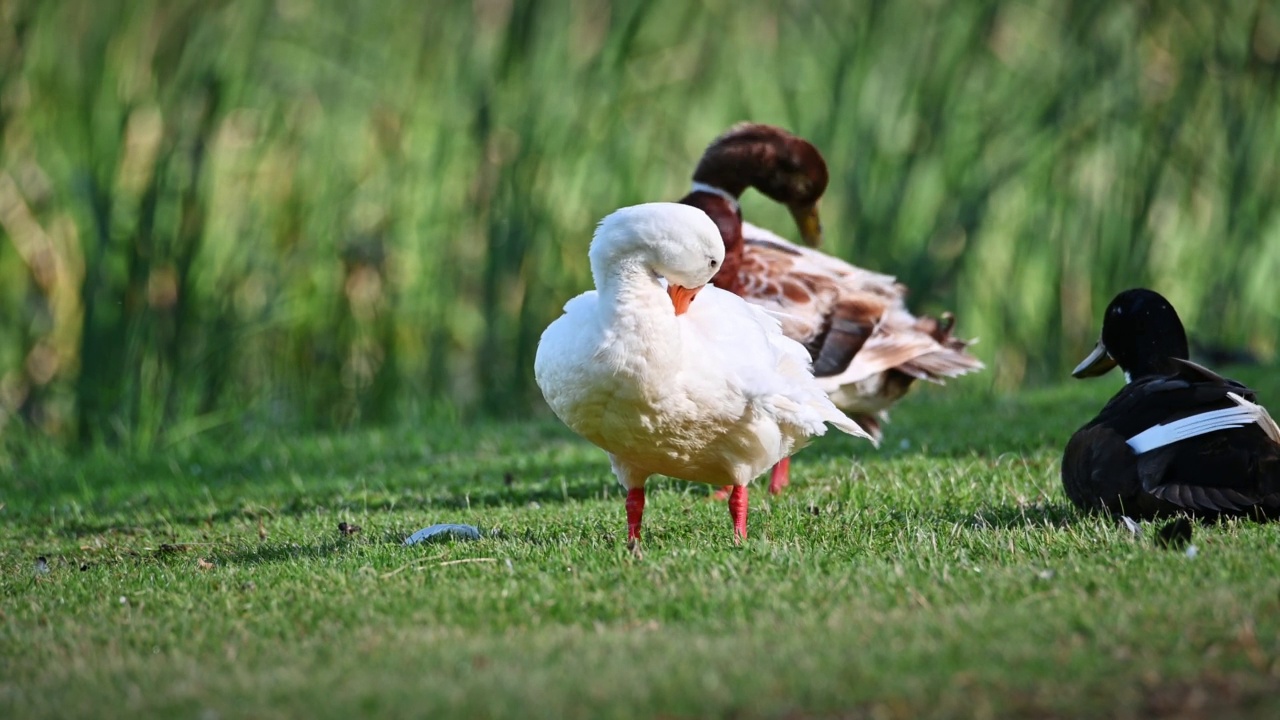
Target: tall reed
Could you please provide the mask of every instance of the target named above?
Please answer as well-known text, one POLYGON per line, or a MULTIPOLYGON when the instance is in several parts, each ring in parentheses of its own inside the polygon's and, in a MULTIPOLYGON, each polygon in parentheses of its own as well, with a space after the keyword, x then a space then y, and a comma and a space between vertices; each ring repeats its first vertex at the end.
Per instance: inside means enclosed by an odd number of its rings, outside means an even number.
MULTIPOLYGON (((833 181, 823 205, 830 251, 908 282, 919 310, 954 309, 992 368, 985 382, 1006 390, 1060 373, 1091 343, 1104 301, 1126 285, 1153 285, 1174 300, 1198 339, 1274 354, 1280 303, 1280 10, 1266 1, 1225 4, 922 0, 907 2, 485 0, 431 3, 342 3, 319 0, 10 0, 0 11, 0 432, 26 428, 80 443, 105 442, 143 450, 216 427, 340 427, 443 412, 519 415, 538 406, 530 369, 539 334, 567 298, 590 286, 585 251, 595 220, 620 205, 681 196, 703 146, 732 123, 746 119, 782 124, 814 141, 828 157, 833 181)), ((744 208, 751 219, 791 234, 786 212, 752 196, 744 208)))

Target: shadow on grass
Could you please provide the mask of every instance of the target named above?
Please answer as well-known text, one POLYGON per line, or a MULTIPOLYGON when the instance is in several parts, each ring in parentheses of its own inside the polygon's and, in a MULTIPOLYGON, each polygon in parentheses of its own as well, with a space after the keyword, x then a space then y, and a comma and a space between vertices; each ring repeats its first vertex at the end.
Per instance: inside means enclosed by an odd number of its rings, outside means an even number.
MULTIPOLYGON (((63 531, 75 537, 117 531, 171 535, 174 528, 194 529, 241 520, 298 518, 320 514, 333 515, 335 524, 342 515, 399 511, 422 512, 445 512, 491 508, 521 508, 532 504, 553 505, 610 497, 621 497, 621 492, 606 463, 582 462, 569 464, 549 464, 525 467, 520 475, 541 479, 521 481, 509 472, 502 477, 477 477, 471 473, 461 473, 433 478, 431 484, 378 480, 378 489, 352 491, 349 480, 344 479, 333 486, 298 491, 286 496, 274 495, 254 496, 252 490, 257 486, 250 482, 218 488, 224 492, 246 491, 248 495, 227 501, 231 506, 209 511, 158 508, 154 516, 126 521, 86 519, 68 519, 61 524, 63 531)), ((94 508, 94 514, 120 509, 120 504, 105 502, 94 508)), ((132 504, 131 510, 137 514, 149 502, 145 499, 132 504)))
POLYGON ((330 537, 311 543, 283 542, 263 542, 257 546, 211 553, 208 558, 217 564, 238 565, 263 565, 341 557, 360 548, 393 548, 408 556, 420 556, 433 550, 441 550, 490 540, 513 541, 526 546, 541 547, 590 544, 613 545, 625 532, 619 512, 618 527, 595 521, 557 523, 551 526, 507 531, 498 526, 480 525, 481 539, 469 540, 445 536, 408 547, 404 545, 405 539, 418 529, 380 529, 366 528, 361 535, 350 537, 330 537))
POLYGON ((952 512, 941 515, 938 519, 979 529, 997 528, 1001 529, 1018 528, 1064 528, 1088 518, 1066 502, 1047 502, 1024 505, 983 506, 972 512, 952 512))
POLYGON ((979 530, 1020 528, 1063 529, 1091 517, 1077 510, 1067 502, 1041 502, 1028 505, 986 505, 962 507, 952 504, 942 507, 917 507, 876 511, 876 522, 898 527, 930 526, 935 527, 957 526, 979 530))
POLYGON ((218 553, 211 555, 211 560, 217 564, 242 565, 270 564, 297 561, 312 561, 342 554, 360 541, 354 539, 328 539, 315 544, 279 543, 263 543, 256 547, 228 553, 218 553))
POLYGON ((996 457, 1004 455, 1060 452, 1073 432, 1093 417, 1103 405, 1109 391, 1106 387, 1081 384, 1030 391, 1017 395, 947 395, 945 389, 926 388, 909 395, 890 410, 890 421, 883 425, 883 441, 878 451, 865 441, 830 432, 800 452, 800 456, 822 459, 836 457, 898 457, 920 455, 933 458, 996 457))

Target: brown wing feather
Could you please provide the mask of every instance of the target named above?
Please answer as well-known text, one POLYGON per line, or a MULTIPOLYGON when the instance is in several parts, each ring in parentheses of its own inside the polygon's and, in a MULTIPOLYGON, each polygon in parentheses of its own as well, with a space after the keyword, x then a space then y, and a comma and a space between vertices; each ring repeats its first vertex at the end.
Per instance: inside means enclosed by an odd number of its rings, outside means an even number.
POLYGON ((865 348, 885 310, 883 303, 867 297, 849 297, 838 300, 826 318, 825 330, 809 348, 813 359, 813 371, 816 376, 823 377, 841 372, 852 362, 853 358, 865 348))
POLYGON ((839 294, 838 286, 829 278, 797 271, 794 256, 774 250, 751 247, 744 253, 739 273, 738 286, 742 297, 775 313, 781 318, 784 334, 808 346, 823 334, 839 294))
POLYGON ((780 316, 785 334, 805 345, 813 359, 815 375, 825 380, 830 392, 843 387, 843 392, 887 394, 892 384, 894 398, 880 397, 880 406, 886 406, 902 394, 913 379, 937 381, 983 368, 983 364, 965 351, 967 343, 951 335, 955 317, 949 313, 937 318, 912 315, 905 307, 906 288, 890 276, 867 271, 812 249, 799 247, 767 231, 743 223, 742 263, 739 268, 737 288, 740 295, 780 316), (864 383, 869 378, 896 371, 901 382, 890 383, 886 380, 864 383))

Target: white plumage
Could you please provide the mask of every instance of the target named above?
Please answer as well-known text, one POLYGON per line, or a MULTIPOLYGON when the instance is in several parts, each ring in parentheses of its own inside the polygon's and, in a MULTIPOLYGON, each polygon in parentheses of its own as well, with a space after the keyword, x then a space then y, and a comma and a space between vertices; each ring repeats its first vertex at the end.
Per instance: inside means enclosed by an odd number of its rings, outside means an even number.
POLYGON ((638 538, 645 480, 653 473, 707 484, 736 486, 730 505, 736 531, 745 537, 746 487, 750 480, 803 446, 811 436, 824 434, 826 422, 850 434, 869 438, 865 431, 836 408, 811 375, 807 350, 783 334, 778 320, 732 294, 706 285, 723 260, 724 246, 715 224, 700 209, 672 203, 652 203, 619 210, 602 220, 591 243, 590 258, 596 289, 573 298, 541 337, 535 362, 536 380, 551 408, 571 429, 608 452, 618 481, 627 488, 630 537, 638 538))

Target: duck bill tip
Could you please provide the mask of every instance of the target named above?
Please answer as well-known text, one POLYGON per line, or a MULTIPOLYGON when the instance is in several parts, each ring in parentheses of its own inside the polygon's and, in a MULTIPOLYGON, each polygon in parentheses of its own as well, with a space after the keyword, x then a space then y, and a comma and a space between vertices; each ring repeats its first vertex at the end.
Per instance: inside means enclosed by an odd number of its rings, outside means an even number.
POLYGON ((810 247, 818 247, 822 244, 823 234, 822 225, 817 203, 789 205, 789 210, 795 221, 803 242, 810 247))
POLYGON ((1099 340, 1093 351, 1078 364, 1071 373, 1073 377, 1080 379, 1100 376, 1116 367, 1116 362, 1110 355, 1104 343, 1099 340))
POLYGON ((667 292, 673 304, 675 315, 679 316, 687 312, 694 298, 701 289, 701 287, 695 288, 687 288, 670 282, 667 287, 667 292))

